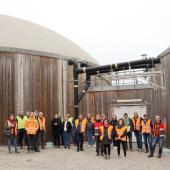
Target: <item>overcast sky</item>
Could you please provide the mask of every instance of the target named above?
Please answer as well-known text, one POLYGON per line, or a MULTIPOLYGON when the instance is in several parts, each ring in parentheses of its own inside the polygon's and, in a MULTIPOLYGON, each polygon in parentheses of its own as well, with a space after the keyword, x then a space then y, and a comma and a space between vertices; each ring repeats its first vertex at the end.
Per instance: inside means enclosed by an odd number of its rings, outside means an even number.
POLYGON ((47 27, 65 36, 73 41, 83 48, 102 64, 106 64, 132 60, 141 58, 141 54, 146 53, 150 57, 156 57, 164 50, 170 46, 170 0, 0 0, 0 13, 22 18, 47 27))

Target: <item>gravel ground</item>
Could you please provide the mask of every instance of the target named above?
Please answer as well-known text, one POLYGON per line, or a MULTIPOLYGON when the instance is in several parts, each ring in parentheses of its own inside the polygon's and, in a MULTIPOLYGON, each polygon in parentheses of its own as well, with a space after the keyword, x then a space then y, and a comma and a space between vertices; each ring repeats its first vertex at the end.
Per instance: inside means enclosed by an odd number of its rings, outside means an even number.
POLYGON ((95 148, 89 148, 85 144, 85 152, 81 152, 77 153, 73 145, 70 150, 66 150, 62 148, 58 149, 50 147, 45 150, 43 150, 39 153, 31 153, 27 154, 26 149, 22 150, 20 154, 7 154, 7 147, 0 147, 0 169, 3 170, 58 170, 56 169, 63 170, 105 170, 103 169, 112 170, 157 170, 170 169, 170 151, 164 152, 162 159, 155 158, 157 156, 155 153, 155 157, 149 159, 145 153, 140 153, 136 151, 127 153, 127 159, 123 161, 123 155, 121 151, 122 158, 118 158, 115 149, 112 149, 111 160, 104 160, 103 157, 95 157, 95 148))

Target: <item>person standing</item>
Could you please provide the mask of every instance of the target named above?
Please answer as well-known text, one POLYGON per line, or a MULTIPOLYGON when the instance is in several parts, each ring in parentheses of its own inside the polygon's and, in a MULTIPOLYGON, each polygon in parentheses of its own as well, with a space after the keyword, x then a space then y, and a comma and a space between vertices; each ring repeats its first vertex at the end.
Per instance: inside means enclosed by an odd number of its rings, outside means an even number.
POLYGON ((86 125, 86 129, 88 142, 88 146, 90 147, 94 146, 94 143, 92 131, 92 127, 94 122, 94 118, 92 117, 90 113, 88 113, 86 118, 85 119, 86 125))
POLYGON ((33 152, 35 151, 36 143, 35 144, 36 140, 35 142, 37 132, 39 128, 39 125, 37 119, 35 117, 34 112, 31 112, 29 117, 30 118, 26 120, 25 124, 25 128, 27 135, 27 146, 28 152, 29 154, 31 150, 33 152))
POLYGON ((101 133, 100 128, 103 124, 101 121, 100 116, 98 113, 96 116, 96 119, 92 127, 92 132, 94 140, 95 138, 96 146, 96 156, 99 156, 100 150, 101 152, 102 157, 103 156, 103 152, 102 148, 103 150, 102 144, 100 140, 100 137, 101 133))
POLYGON ((84 151, 83 147, 84 137, 85 130, 86 124, 85 120, 83 119, 83 115, 81 114, 79 114, 78 119, 75 120, 75 127, 76 133, 77 147, 77 152, 82 151, 84 151))
POLYGON ((133 116, 132 121, 134 129, 134 133, 136 138, 137 146, 137 150, 140 152, 142 152, 142 140, 141 125, 142 119, 139 115, 138 117, 138 112, 134 112, 134 118, 133 116))
POLYGON ((126 141, 127 131, 127 127, 124 123, 123 119, 119 119, 118 122, 117 126, 116 127, 116 135, 115 139, 117 142, 117 151, 119 159, 120 157, 120 146, 122 143, 122 146, 124 154, 124 159, 126 159, 126 148, 127 146, 126 141))
POLYGON ((59 137, 61 140, 61 144, 64 145, 64 139, 63 135, 64 131, 63 123, 64 121, 62 113, 58 113, 58 116, 62 123, 62 125, 59 132, 60 137, 59 137))
MULTIPOLYGON (((131 152, 132 150, 132 133, 134 129, 133 125, 132 120, 133 119, 129 118, 127 113, 124 113, 123 118, 124 118, 124 122, 127 127, 127 137, 129 141, 129 146, 131 152)), ((128 146, 127 144, 127 148, 128 150, 128 146)), ((127 139, 126 140, 127 142, 127 139)))
POLYGON ((70 145, 71 135, 72 129, 72 125, 67 116, 65 116, 64 125, 64 132, 63 137, 64 135, 64 146, 65 150, 66 148, 70 149, 70 145))
POLYGON ((56 147, 60 148, 60 130, 62 127, 62 122, 60 118, 59 118, 57 113, 53 119, 52 119, 51 123, 53 138, 53 143, 56 148, 58 148, 56 147))
POLYGON ((153 124, 153 133, 152 146, 150 151, 150 155, 147 157, 150 157, 148 158, 153 157, 155 151, 156 145, 157 144, 159 144, 158 158, 161 158, 162 154, 163 144, 165 139, 166 133, 166 127, 164 123, 160 120, 160 116, 156 115, 158 116, 155 116, 155 120, 153 124))
POLYGON ((40 152, 39 146, 40 148, 39 144, 41 143, 39 143, 40 133, 40 127, 39 116, 39 112, 38 111, 34 111, 34 115, 36 120, 37 120, 39 126, 37 127, 39 127, 37 131, 36 130, 35 140, 34 138, 35 142, 35 148, 34 146, 35 150, 33 151, 37 152, 40 152))
POLYGON ((25 116, 23 111, 20 111, 17 116, 16 118, 17 128, 17 143, 18 145, 22 150, 23 146, 23 142, 25 139, 25 143, 27 146, 26 132, 24 126, 25 122, 28 118, 26 115, 25 116))
POLYGON ((114 114, 112 114, 112 119, 111 117, 110 125, 114 126, 113 127, 113 147, 116 147, 117 145, 115 138, 116 133, 115 135, 115 129, 117 125, 117 116, 114 114))
POLYGON ((39 130, 40 128, 39 135, 39 144, 41 147, 41 149, 46 149, 45 146, 45 140, 46 126, 46 121, 45 117, 44 117, 42 112, 39 112, 39 118, 38 116, 39 126, 39 130))
POLYGON ((15 153, 19 153, 19 152, 17 148, 17 143, 16 139, 17 133, 17 125, 15 121, 15 116, 12 114, 10 114, 9 117, 10 118, 6 121, 4 131, 5 135, 7 139, 8 149, 10 154, 11 154, 13 153, 11 149, 11 145, 13 145, 15 149, 15 153))
POLYGON ((101 134, 100 139, 102 143, 104 151, 105 157, 104 159, 110 159, 111 150, 110 146, 112 142, 112 134, 113 126, 108 123, 110 122, 106 119, 105 119, 102 126, 100 126, 101 134))
POLYGON ((66 116, 67 114, 68 120, 71 124, 72 125, 71 136, 70 143, 73 143, 76 147, 76 141, 75 134, 74 123, 74 119, 69 112, 68 114, 67 112, 66 116))
POLYGON ((148 118, 147 114, 144 114, 143 119, 141 124, 142 128, 142 132, 145 146, 146 151, 144 152, 147 153, 149 152, 149 147, 150 146, 151 149, 151 135, 152 127, 152 123, 151 119, 148 118), (147 145, 149 144, 149 146, 147 145))

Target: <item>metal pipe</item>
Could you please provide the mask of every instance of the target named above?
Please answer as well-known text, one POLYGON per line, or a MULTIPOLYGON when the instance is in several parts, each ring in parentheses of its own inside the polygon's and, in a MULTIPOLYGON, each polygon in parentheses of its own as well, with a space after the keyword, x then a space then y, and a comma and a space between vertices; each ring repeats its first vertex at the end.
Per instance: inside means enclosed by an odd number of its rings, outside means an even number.
POLYGON ((133 68, 138 66, 139 65, 150 65, 152 68, 155 64, 160 63, 160 58, 151 58, 149 59, 145 59, 133 61, 120 63, 114 64, 105 65, 101 66, 93 67, 81 68, 80 67, 77 71, 78 74, 85 73, 92 74, 90 75, 97 74, 99 73, 97 72, 104 73, 111 72, 112 70, 115 71, 119 71, 125 69, 130 68, 134 69, 133 68))

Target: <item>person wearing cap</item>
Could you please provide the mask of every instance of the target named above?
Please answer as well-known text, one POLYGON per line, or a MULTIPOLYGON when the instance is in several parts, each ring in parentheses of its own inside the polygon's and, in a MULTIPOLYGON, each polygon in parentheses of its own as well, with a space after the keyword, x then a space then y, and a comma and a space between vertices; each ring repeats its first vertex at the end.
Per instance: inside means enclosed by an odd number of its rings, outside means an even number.
POLYGON ((149 151, 149 147, 150 146, 151 142, 151 135, 152 127, 152 123, 151 119, 149 119, 147 114, 144 114, 143 119, 141 123, 142 128, 142 132, 145 146, 146 151, 145 149, 145 153, 148 153, 149 151), (150 145, 148 147, 148 143, 150 145))
MULTIPOLYGON (((128 115, 127 113, 124 113, 123 118, 124 122, 127 127, 127 137, 129 141, 129 146, 131 152, 132 150, 132 133, 134 129, 133 125, 132 120, 128 115)), ((127 148, 128 150, 128 146, 127 144, 127 148)))
POLYGON ((155 149, 157 144, 159 144, 158 156, 156 157, 161 158, 162 154, 163 145, 166 135, 166 126, 164 122, 160 120, 160 116, 156 115, 158 116, 155 116, 155 121, 153 123, 153 127, 152 132, 153 136, 152 143, 152 147, 151 147, 149 156, 148 156, 149 158, 154 156, 155 149))

